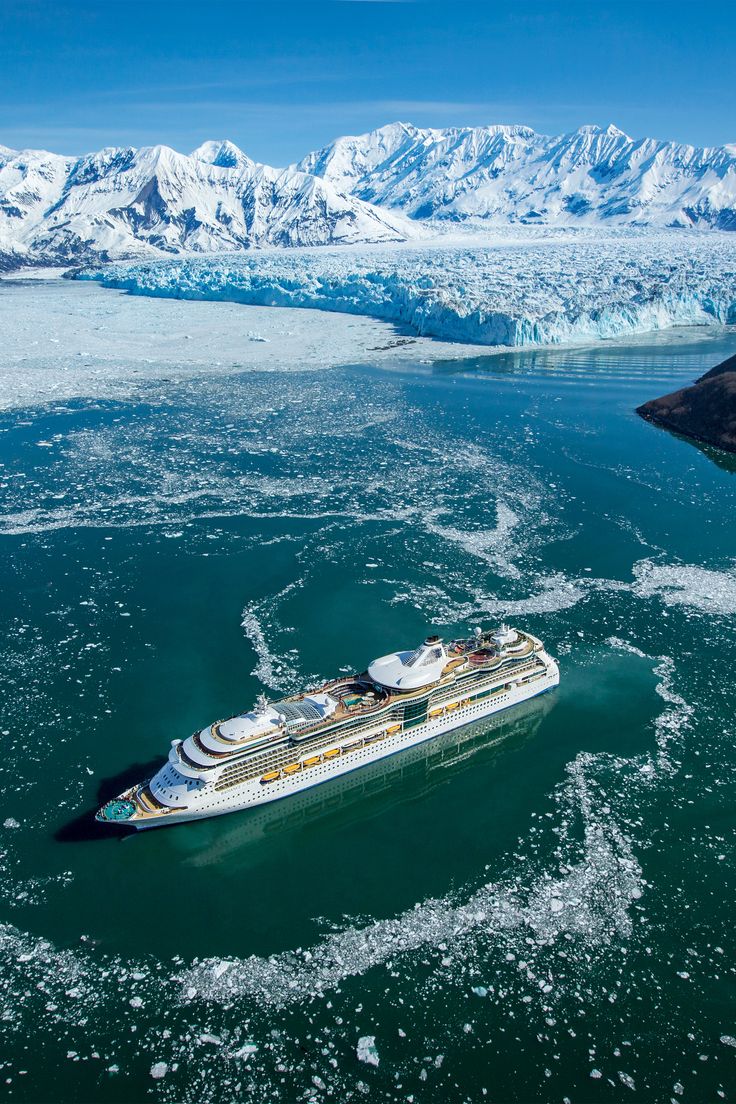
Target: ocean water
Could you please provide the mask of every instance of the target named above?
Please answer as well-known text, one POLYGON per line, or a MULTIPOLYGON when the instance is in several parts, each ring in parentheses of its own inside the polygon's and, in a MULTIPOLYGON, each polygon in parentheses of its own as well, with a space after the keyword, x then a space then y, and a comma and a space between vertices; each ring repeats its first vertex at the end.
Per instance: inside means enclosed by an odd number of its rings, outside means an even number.
MULTIPOLYGON (((736 1088, 735 942, 733 937, 736 608, 736 463, 646 425, 632 413, 637 403, 681 385, 735 350, 736 334, 728 330, 664 334, 630 344, 429 362, 427 356, 350 364, 280 363, 271 349, 268 367, 186 372, 171 341, 153 369, 111 391, 110 374, 126 379, 126 344, 119 331, 97 391, 95 363, 86 363, 85 387, 6 408, 0 417, 0 592, 2 688, 0 723, 0 1098, 21 1101, 571 1101, 732 1101, 736 1088), (93 825, 95 807, 161 761, 171 739, 252 704, 256 694, 292 691, 419 640, 430 627, 448 635, 505 618, 540 635, 561 663, 560 689, 495 719, 263 809, 121 839, 93 825)), ((124 300, 128 318, 140 304, 165 332, 169 309, 217 313, 217 306, 124 300)), ((86 287, 85 311, 114 310, 116 294, 86 287)), ((39 291, 14 291, 19 311, 39 291)), ((321 321, 326 346, 334 318, 321 321)))

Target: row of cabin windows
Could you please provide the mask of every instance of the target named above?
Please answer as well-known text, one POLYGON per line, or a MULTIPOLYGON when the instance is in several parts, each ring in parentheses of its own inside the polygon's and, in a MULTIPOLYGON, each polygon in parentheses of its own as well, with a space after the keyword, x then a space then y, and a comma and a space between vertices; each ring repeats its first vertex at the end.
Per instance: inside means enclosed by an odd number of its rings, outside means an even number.
MULTIPOLYGON (((216 788, 230 787, 238 782, 257 777, 270 770, 278 769, 293 759, 295 749, 291 745, 277 750, 251 757, 227 767, 220 782, 216 784, 216 788)), ((429 698, 416 702, 409 702, 404 707, 400 705, 388 713, 383 721, 400 720, 409 720, 415 724, 424 719, 419 712, 428 708, 429 698)), ((359 717, 339 728, 340 735, 350 735, 373 727, 374 720, 366 721, 359 717)), ((314 752, 334 742, 336 733, 334 729, 321 739, 309 743, 309 750, 314 752)), ((472 700, 503 690, 506 687, 503 685, 475 694, 472 700)))
MULTIPOLYGON (((256 772, 245 770, 241 767, 235 768, 234 767, 223 773, 223 778, 214 786, 218 790, 230 789, 248 780, 258 776, 260 772, 256 772)), ((510 684, 507 684, 481 693, 471 699, 471 703, 487 697, 492 693, 504 692, 510 690, 510 684)), ((319 765, 315 773, 323 773, 330 768, 330 763, 319 765)), ((371 747, 359 749, 364 752, 371 747)), ((315 768, 307 768, 311 772, 315 768)), ((378 738, 371 742, 378 742, 378 738)), ((275 765, 272 769, 277 769, 275 765)), ((415 719, 414 724, 418 723, 415 719)))

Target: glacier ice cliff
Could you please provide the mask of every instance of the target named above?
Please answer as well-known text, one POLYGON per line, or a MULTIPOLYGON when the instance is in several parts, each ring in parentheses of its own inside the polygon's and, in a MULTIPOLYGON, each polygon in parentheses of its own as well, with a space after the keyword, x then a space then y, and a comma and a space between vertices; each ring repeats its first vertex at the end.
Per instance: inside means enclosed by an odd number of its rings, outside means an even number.
POLYGON ((736 242, 730 235, 663 232, 598 233, 553 240, 536 237, 506 245, 300 250, 287 255, 274 251, 242 256, 227 255, 94 267, 76 275, 88 279, 136 294, 183 299, 227 300, 251 305, 300 307, 373 316, 407 327, 418 335, 490 346, 518 346, 584 342, 678 326, 736 323, 736 242))

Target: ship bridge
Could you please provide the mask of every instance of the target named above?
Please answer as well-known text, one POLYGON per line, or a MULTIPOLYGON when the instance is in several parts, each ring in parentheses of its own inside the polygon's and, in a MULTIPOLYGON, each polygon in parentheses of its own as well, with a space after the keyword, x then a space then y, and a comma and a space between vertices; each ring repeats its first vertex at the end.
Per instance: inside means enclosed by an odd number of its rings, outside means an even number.
POLYGON ((374 660, 368 667, 368 675, 373 682, 390 690, 403 691, 415 690, 431 685, 439 680, 448 661, 448 657, 441 639, 437 636, 430 636, 415 650, 392 653, 374 660))

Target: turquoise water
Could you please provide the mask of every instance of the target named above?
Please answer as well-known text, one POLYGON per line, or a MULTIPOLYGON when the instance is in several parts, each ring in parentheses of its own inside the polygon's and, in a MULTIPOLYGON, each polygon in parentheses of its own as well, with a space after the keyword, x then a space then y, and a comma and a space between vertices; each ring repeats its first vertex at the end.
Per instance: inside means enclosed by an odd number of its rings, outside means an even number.
POLYGON ((230 1100, 571 1101, 729 1100, 736 1090, 733 909, 734 663, 736 659, 736 477, 732 462, 648 426, 632 413, 638 403, 682 384, 735 350, 736 336, 726 332, 583 350, 508 354, 465 363, 265 372, 141 383, 131 401, 83 399, 0 415, 3 672, 0 981, 2 1098, 32 1101, 230 1100), (450 635, 505 618, 541 636, 562 667, 560 689, 493 720, 266 808, 122 839, 94 827, 95 806, 164 757, 169 740, 251 704, 257 694, 294 690, 422 638, 429 627, 450 635), (358 1060, 362 1037, 375 1037, 378 1066, 358 1060))

